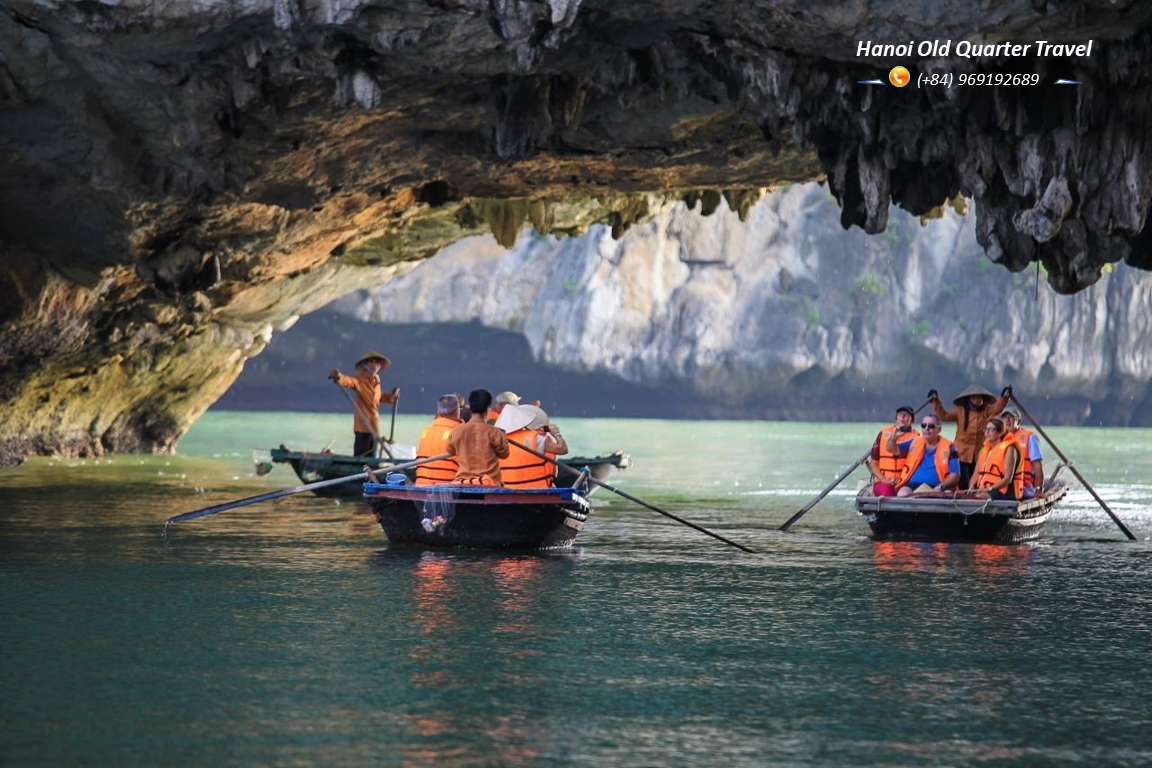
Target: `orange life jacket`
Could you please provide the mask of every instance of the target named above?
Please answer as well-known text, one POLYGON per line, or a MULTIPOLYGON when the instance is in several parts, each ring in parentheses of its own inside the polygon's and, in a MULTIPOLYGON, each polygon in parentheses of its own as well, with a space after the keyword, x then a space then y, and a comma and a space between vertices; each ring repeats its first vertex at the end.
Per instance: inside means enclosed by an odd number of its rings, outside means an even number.
MULTIPOLYGON (((977 474, 976 488, 981 489, 989 488, 1002 481, 1006 474, 1007 449, 1011 447, 1017 447, 1015 441, 1010 437, 1005 436, 995 446, 986 441, 980 452, 976 466, 977 474)), ((1023 498, 1023 473, 1017 469, 1012 483, 1018 500, 1023 498)))
MULTIPOLYGON (((927 445, 924 436, 918 436, 913 441, 901 472, 900 480, 896 483, 896 489, 906 485, 911 477, 919 467, 926 453, 927 445)), ((949 473, 949 459, 952 447, 951 441, 939 436, 934 457, 934 462, 941 484, 949 473)))
MULTIPOLYGON (((508 434, 509 456, 500 460, 500 473, 505 487, 521 489, 530 488, 546 488, 553 487, 556 470, 555 465, 525 451, 521 447, 522 445, 537 451, 539 433, 534 430, 522 429, 508 434)), ((550 459, 555 459, 554 454, 543 451, 550 459)))
MULTIPOLYGON (((897 425, 890 425, 881 430, 879 438, 879 455, 878 468, 883 478, 899 479, 905 465, 906 459, 895 452, 889 452, 887 448, 887 442, 890 435, 897 429, 897 425)), ((897 445, 907 439, 917 437, 921 434, 913 428, 911 431, 897 436, 897 445)))
MULTIPOLYGON (((431 424, 424 428, 420 436, 417 449, 417 459, 424 459, 447 452, 448 438, 454 428, 459 426, 460 422, 439 415, 431 424)), ((457 460, 453 457, 423 464, 416 467, 416 485, 430 485, 452 483, 459 469, 457 460)))
POLYGON ((1031 431, 1024 428, 1019 428, 1014 432, 1006 436, 1014 441, 1020 453, 1021 458, 1020 465, 1020 471, 1023 476, 1024 485, 1035 487, 1032 462, 1029 449, 1031 438, 1033 434, 1031 431))

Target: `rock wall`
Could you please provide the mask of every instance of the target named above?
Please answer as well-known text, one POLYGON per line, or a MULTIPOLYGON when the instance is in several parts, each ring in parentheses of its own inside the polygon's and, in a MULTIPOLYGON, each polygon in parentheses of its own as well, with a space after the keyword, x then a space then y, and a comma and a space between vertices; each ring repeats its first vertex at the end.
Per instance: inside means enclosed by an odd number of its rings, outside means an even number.
POLYGON ((931 386, 947 393, 976 380, 993 389, 1011 381, 1021 395, 1038 401, 1037 414, 1065 423, 1146 423, 1152 421, 1152 274, 1124 268, 1109 273, 1093 288, 1070 297, 1057 293, 1035 272, 1013 274, 992 268, 978 245, 974 219, 949 210, 933 221, 893 211, 883 234, 873 238, 835 226, 831 194, 819 185, 795 185, 771 194, 750 210, 747 223, 725 208, 705 217, 681 204, 669 204, 655 219, 614 240, 608 227, 596 227, 585 237, 557 241, 525 230, 515 248, 506 252, 486 236, 459 243, 382 287, 341 299, 334 308, 362 319, 385 323, 470 321, 524 333, 537 359, 576 370, 608 372, 638 384, 679 386, 696 395, 711 397, 715 415, 862 416, 880 404, 919 398, 931 386))
MULTIPOLYGON (((6 363, 0 382, 0 463, 31 453, 89 456, 112 452, 172 451, 179 437, 235 380, 247 359, 264 348, 274 331, 288 329, 300 314, 313 310, 362 283, 368 269, 333 269, 255 286, 227 286, 175 296, 159 291, 133 268, 107 268, 87 284, 76 283, 33 259, 9 251, 0 254, 0 293, 13 299, 3 306, 8 330, 0 339, 0 358, 6 363)), ((377 280, 387 280, 399 267, 371 269, 377 280)))

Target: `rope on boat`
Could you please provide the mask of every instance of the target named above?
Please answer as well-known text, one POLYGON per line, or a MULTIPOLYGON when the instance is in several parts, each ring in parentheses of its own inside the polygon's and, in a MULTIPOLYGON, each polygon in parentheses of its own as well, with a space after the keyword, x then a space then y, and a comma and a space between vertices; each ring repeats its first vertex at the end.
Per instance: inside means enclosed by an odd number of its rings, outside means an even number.
POLYGON ((984 504, 979 507, 972 510, 968 511, 963 508, 958 504, 956 496, 953 496, 951 500, 956 511, 966 517, 976 514, 981 514, 986 512, 988 507, 992 500, 991 498, 984 500, 984 504))
POLYGON ((957 497, 953 494, 952 501, 954 509, 964 517, 964 525, 968 526, 968 518, 972 515, 986 513, 988 507, 992 500, 991 498, 985 500, 981 506, 970 511, 968 511, 961 507, 957 502, 957 497))

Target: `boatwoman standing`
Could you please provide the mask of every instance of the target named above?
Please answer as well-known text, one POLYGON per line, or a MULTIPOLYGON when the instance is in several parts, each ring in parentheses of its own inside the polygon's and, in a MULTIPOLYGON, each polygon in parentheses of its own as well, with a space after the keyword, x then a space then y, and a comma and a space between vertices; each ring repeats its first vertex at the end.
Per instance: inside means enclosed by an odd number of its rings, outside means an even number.
POLYGON ((984 429, 990 419, 1001 413, 1008 404, 1012 393, 1011 385, 1004 388, 999 399, 983 387, 972 384, 954 399, 954 408, 945 410, 936 390, 931 390, 928 395, 937 417, 945 422, 953 422, 957 424, 954 443, 960 462, 960 488, 967 488, 974 473, 975 463, 985 436, 984 429))
POLYGON ((357 374, 349 377, 334 367, 327 376, 340 386, 351 390, 354 409, 354 456, 374 456, 379 434, 379 404, 384 403, 392 404, 400 396, 400 390, 397 386, 389 392, 382 391, 380 373, 390 367, 390 360, 379 352, 369 351, 356 362, 357 374))

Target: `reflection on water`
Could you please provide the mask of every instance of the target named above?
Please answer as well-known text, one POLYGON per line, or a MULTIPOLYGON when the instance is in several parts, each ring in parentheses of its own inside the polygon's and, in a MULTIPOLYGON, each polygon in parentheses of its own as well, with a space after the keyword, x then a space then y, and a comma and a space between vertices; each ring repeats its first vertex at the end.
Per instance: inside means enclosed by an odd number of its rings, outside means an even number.
MULTIPOLYGON (((0 476, 0 648, 0 743, 6 763, 104 762, 347 763, 515 763, 960 764, 994 760, 1147 764, 1152 758, 1146 697, 1152 678, 1145 662, 1152 629, 1152 492, 1139 465, 1152 446, 1148 430, 1063 430, 1058 439, 1119 506, 1141 542, 1124 543, 1106 516, 1075 495, 1057 512, 1040 542, 1022 546, 872 542, 847 493, 828 498, 786 535, 775 528, 872 441, 873 425, 674 424, 657 422, 565 421, 566 437, 593 453, 625 447, 637 462, 616 480, 628 490, 762 552, 750 557, 610 495, 602 495, 575 548, 554 554, 443 552, 389 546, 364 505, 298 495, 177 525, 161 540, 162 521, 177 513, 297 483, 280 468, 260 478, 211 417, 178 457, 123 457, 87 463, 39 461, 0 476), (724 451, 744 445, 747 458, 733 463, 724 451), (1112 452, 1118 434, 1132 450, 1112 452)), ((285 418, 240 414, 228 418, 255 445, 274 445, 285 418)), ((290 422, 312 424, 317 447, 347 427, 343 416, 290 422)))
MULTIPOLYGON (((541 655, 538 646, 544 636, 540 609, 547 593, 563 588, 564 558, 544 555, 480 555, 418 550, 411 559, 412 615, 422 636, 408 648, 410 686, 436 700, 471 683, 460 679, 459 670, 446 662, 445 654, 453 653, 451 639, 469 633, 491 639, 490 658, 473 674, 483 674, 487 667, 498 668, 510 654, 517 665, 541 655), (466 604, 470 609, 464 614, 459 608, 466 604)), ((448 707, 434 706, 427 711, 405 715, 404 719, 421 742, 407 747, 401 752, 406 760, 417 762, 462 759, 469 750, 479 750, 489 760, 506 764, 538 758, 545 735, 539 723, 527 715, 489 715, 485 708, 471 708, 461 711, 448 707)), ((536 675, 510 672, 502 683, 513 686, 536 684, 536 675)))
POLYGON ((997 544, 972 544, 878 541, 872 543, 875 565, 882 571, 941 572, 951 569, 982 575, 1001 575, 1011 573, 1026 573, 1038 550, 1035 544, 1028 543, 1020 545, 1008 546, 997 544))

